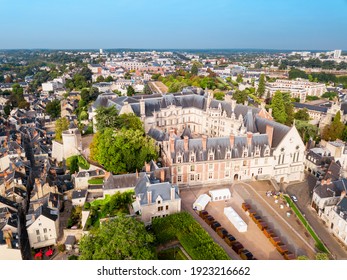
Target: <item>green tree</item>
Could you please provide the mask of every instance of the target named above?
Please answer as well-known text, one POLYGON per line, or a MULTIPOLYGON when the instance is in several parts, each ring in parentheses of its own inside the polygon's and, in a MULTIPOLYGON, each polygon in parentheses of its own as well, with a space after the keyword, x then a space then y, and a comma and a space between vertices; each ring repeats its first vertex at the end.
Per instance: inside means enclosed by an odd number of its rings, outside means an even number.
POLYGON ((145 84, 143 91, 143 92, 145 95, 149 95, 153 93, 152 92, 148 84, 145 84))
POLYGON ((118 110, 114 107, 116 106, 112 106, 110 107, 100 107, 96 109, 96 114, 95 118, 96 120, 96 127, 98 131, 102 131, 107 128, 112 127, 110 128, 115 128, 116 125, 115 125, 118 121, 118 110))
POLYGON ((97 108, 96 113, 96 127, 98 131, 102 131, 107 128, 111 128, 116 130, 124 128, 127 129, 142 130, 140 131, 144 132, 142 123, 140 119, 136 115, 132 114, 124 114, 118 115, 117 109, 113 106, 109 107, 101 107, 97 108))
POLYGON ((271 106, 273 110, 272 114, 275 120, 280 123, 284 124, 286 121, 287 117, 286 110, 283 98, 283 94, 281 92, 277 91, 273 96, 271 106))
POLYGON ((127 89, 127 96, 132 96, 136 94, 136 93, 133 87, 132 86, 128 86, 127 89))
POLYGON ((243 82, 243 78, 242 74, 237 74, 236 82, 238 83, 242 83, 243 82))
POLYGON ((70 174, 74 174, 74 173, 79 171, 78 161, 78 157, 76 156, 72 156, 68 158, 67 157, 66 162, 67 167, 70 171, 70 174))
POLYGON ((217 92, 213 94, 215 99, 218 100, 224 100, 225 96, 226 95, 222 92, 217 92))
POLYGON ((106 76, 105 82, 110 82, 114 81, 113 77, 112 76, 108 76, 107 78, 106 76))
POLYGON ((260 98, 263 97, 263 96, 265 92, 265 75, 263 74, 261 74, 259 80, 259 82, 257 90, 257 94, 260 98))
POLYGON ((4 112, 6 116, 9 116, 11 111, 11 106, 8 104, 4 106, 4 112))
POLYGON ((307 108, 302 108, 304 109, 300 109, 295 113, 294 118, 298 120, 308 121, 309 119, 309 114, 307 108))
POLYGON ((322 138, 327 141, 333 141, 337 139, 341 139, 343 135, 344 128, 344 124, 341 121, 341 115, 340 111, 338 111, 335 116, 331 124, 324 127, 322 134, 322 138))
POLYGON ((305 255, 300 255, 302 256, 298 256, 297 259, 298 260, 309 260, 309 258, 305 255))
POLYGON ((329 260, 329 257, 327 253, 317 253, 315 256, 315 260, 329 260))
POLYGON ((291 96, 290 93, 286 92, 284 92, 283 94, 282 92, 283 103, 284 103, 286 115, 287 115, 286 118, 285 124, 289 126, 292 125, 294 118, 294 108, 293 104, 291 100, 291 96))
POLYGON ((197 76, 198 74, 198 68, 196 64, 194 62, 191 68, 191 73, 193 76, 197 76))
POLYGON ((91 153, 91 158, 104 166, 106 170, 110 171, 116 174, 121 174, 129 172, 134 172, 141 169, 144 165, 144 163, 157 158, 157 153, 153 139, 143 135, 143 131, 130 129, 127 130, 123 129, 119 131, 115 131, 107 127, 103 132, 97 132, 94 136, 93 141, 90 147, 91 153))
POLYGON ((121 215, 114 219, 103 223, 100 227, 91 230, 90 234, 83 237, 80 242, 80 248, 81 254, 79 259, 84 260, 148 260, 155 259, 155 254, 152 245, 154 241, 154 236, 146 231, 144 224, 133 218, 121 215))
POLYGON ((130 80, 131 78, 131 74, 128 72, 127 71, 124 75, 124 78, 130 80))
POLYGON ((101 75, 97 77, 96 82, 98 83, 106 81, 105 80, 103 76, 101 75))
POLYGON ((233 94, 233 99, 239 104, 244 104, 244 103, 248 98, 247 92, 246 91, 242 91, 236 90, 233 94))
POLYGON ((45 112, 49 115, 54 119, 60 117, 61 111, 61 107, 60 100, 55 99, 55 100, 48 102, 46 106, 45 112))
POLYGON ((302 139, 305 143, 311 138, 316 141, 319 134, 318 127, 315 125, 310 124, 308 121, 299 120, 295 120, 295 125, 302 139))
POLYGON ((55 125, 55 140, 60 141, 62 141, 62 132, 68 129, 69 127, 69 122, 67 118, 60 118, 56 120, 55 125))

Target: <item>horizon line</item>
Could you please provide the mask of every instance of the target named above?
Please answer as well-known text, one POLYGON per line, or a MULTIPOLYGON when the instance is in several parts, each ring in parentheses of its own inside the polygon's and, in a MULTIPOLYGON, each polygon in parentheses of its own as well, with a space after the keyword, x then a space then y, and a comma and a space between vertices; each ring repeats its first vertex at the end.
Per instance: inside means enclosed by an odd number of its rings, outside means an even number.
POLYGON ((243 48, 144 48, 118 47, 120 48, 8 48, 0 49, 0 51, 13 51, 28 50, 32 51, 35 50, 64 51, 70 50, 71 51, 82 51, 99 50, 101 49, 106 51, 107 50, 163 50, 179 50, 200 51, 204 50, 215 51, 242 50, 257 51, 306 51, 314 52, 327 51, 340 50, 345 53, 347 50, 341 49, 294 49, 268 48, 247 48, 249 47, 243 48))

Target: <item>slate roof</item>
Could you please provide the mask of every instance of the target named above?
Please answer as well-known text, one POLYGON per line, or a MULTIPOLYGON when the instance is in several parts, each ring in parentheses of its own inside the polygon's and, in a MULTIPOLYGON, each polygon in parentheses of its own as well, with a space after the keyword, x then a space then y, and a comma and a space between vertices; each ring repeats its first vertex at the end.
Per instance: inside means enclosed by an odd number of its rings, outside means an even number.
POLYGON ((77 191, 73 191, 72 195, 72 199, 85 198, 87 195, 87 190, 75 190, 77 191))
POLYGON ((18 203, 12 201, 0 195, 0 203, 2 203, 8 206, 13 208, 18 209, 18 203))
POLYGON ((46 217, 51 220, 56 221, 58 218, 58 211, 54 210, 51 209, 45 206, 40 206, 35 212, 35 220, 41 215, 45 216, 46 217))
POLYGON ((147 134, 147 135, 151 137, 155 140, 159 142, 160 141, 168 141, 169 139, 169 135, 167 133, 160 130, 154 128, 150 128, 150 129, 147 134))
POLYGON ((175 150, 172 154, 173 161, 176 162, 177 156, 182 154, 182 162, 190 162, 190 155, 193 153, 195 156, 195 161, 204 161, 208 160, 210 154, 213 154, 214 160, 221 160, 226 158, 228 152, 231 152, 231 158, 239 158, 243 156, 243 152, 247 151, 249 155, 257 149, 259 149, 259 156, 264 156, 265 149, 269 148, 268 138, 266 134, 253 134, 252 137, 252 141, 250 146, 248 146, 247 141, 247 136, 234 136, 234 146, 231 146, 230 139, 229 137, 224 137, 206 138, 206 150, 203 149, 203 138, 195 139, 188 139, 188 149, 186 152, 184 149, 184 140, 180 139, 175 139, 175 150))
MULTIPOLYGON (((144 205, 148 204, 148 200, 147 191, 151 191, 151 195, 152 201, 149 203, 154 203, 159 196, 165 201, 171 200, 171 187, 172 185, 168 182, 161 183, 151 184, 149 179, 146 174, 141 174, 141 176, 135 188, 135 192, 136 196, 140 197, 140 205, 144 205)), ((173 186, 175 189, 175 199, 179 199, 180 198, 178 194, 179 193, 178 188, 177 186, 173 186)))
POLYGON ((104 183, 103 186, 104 189, 119 189, 124 188, 135 187, 137 180, 138 180, 136 172, 132 174, 114 175, 110 174, 108 178, 105 177, 104 183))
MULTIPOLYGON (((328 109, 327 107, 318 106, 314 105, 306 104, 305 103, 293 102, 294 107, 300 109, 307 108, 309 110, 316 111, 324 113, 326 113, 328 109)), ((347 110, 347 107, 346 108, 347 110)))

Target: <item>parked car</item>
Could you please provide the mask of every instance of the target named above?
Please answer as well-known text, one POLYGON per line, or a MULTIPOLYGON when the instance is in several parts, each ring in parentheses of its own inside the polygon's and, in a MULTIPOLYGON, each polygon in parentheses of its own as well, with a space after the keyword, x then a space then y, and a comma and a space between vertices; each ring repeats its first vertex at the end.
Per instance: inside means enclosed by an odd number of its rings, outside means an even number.
POLYGON ((298 201, 296 196, 294 195, 291 196, 291 197, 294 202, 297 202, 298 201))

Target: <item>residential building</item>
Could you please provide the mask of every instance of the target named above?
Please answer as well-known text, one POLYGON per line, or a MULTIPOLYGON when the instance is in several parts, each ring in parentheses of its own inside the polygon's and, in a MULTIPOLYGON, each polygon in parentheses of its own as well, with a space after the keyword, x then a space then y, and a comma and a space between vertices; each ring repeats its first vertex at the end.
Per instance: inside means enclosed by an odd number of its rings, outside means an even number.
POLYGON ((30 246, 35 249, 50 246, 56 245, 59 232, 59 211, 50 209, 50 208, 44 206, 40 206, 35 212, 30 215, 31 217, 27 222, 27 229, 29 238, 30 246))
POLYGON ((300 79, 299 78, 295 80, 290 80, 278 79, 274 82, 266 84, 266 88, 265 92, 270 94, 272 97, 276 91, 286 92, 290 93, 292 98, 299 98, 301 102, 305 102, 307 96, 315 96, 319 97, 324 94, 327 90, 325 84, 310 82, 308 80, 300 79))

